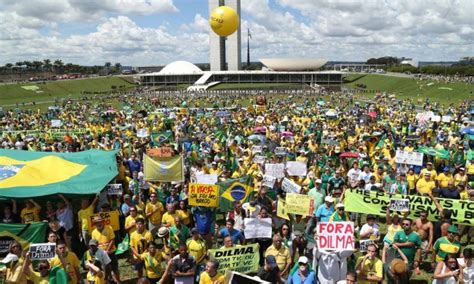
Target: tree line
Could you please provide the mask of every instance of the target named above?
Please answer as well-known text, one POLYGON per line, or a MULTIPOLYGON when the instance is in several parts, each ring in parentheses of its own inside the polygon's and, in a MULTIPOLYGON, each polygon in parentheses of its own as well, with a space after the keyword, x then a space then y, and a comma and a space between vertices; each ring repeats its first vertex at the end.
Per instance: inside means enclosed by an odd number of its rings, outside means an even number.
POLYGON ((7 63, 0 67, 0 73, 9 74, 21 73, 36 72, 52 72, 58 74, 72 73, 91 74, 113 74, 120 73, 122 69, 122 65, 118 62, 112 65, 112 62, 107 62, 103 65, 86 66, 70 63, 65 63, 60 59, 55 60, 53 61, 49 59, 45 59, 41 61, 37 60, 33 61, 20 61, 13 63, 7 63))

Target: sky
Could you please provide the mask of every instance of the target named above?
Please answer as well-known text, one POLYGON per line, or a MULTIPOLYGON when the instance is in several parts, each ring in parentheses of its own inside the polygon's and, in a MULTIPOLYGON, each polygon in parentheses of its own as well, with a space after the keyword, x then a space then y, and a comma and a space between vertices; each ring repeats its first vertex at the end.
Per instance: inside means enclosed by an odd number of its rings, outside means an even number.
MULTIPOLYGON (((284 57, 322 58, 332 61, 364 61, 370 58, 386 56, 407 57, 419 61, 456 61, 465 56, 474 56, 474 1, 468 0, 241 0, 242 60, 246 61, 246 48, 247 28, 251 31, 251 60, 256 61, 261 58, 284 57)), ((66 62, 84 65, 102 65, 106 62, 119 62, 123 65, 142 66, 164 65, 176 60, 184 60, 196 63, 209 62, 209 47, 208 0, 0 0, 0 64, 13 63, 26 60, 60 59, 66 62)))

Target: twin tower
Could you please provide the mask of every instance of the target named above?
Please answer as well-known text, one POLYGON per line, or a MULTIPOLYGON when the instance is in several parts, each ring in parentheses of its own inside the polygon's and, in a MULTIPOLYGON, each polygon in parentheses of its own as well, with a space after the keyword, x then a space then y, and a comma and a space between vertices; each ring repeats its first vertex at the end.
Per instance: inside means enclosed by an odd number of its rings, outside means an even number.
POLYGON ((210 55, 210 71, 241 70, 241 29, 240 25, 242 22, 240 18, 241 14, 241 9, 240 0, 208 0, 209 6, 209 15, 216 8, 220 6, 229 6, 237 12, 240 20, 238 30, 228 37, 221 37, 216 34, 210 29, 209 35, 210 55))

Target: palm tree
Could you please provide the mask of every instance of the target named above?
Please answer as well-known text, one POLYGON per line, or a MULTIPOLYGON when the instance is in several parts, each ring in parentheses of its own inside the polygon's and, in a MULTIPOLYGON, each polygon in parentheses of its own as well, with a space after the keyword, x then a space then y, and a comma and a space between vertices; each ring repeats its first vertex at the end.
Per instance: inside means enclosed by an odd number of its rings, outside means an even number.
POLYGON ((20 72, 21 68, 24 64, 24 63, 20 61, 21 62, 16 62, 15 65, 17 69, 18 72, 20 72))
POLYGON ((7 63, 6 65, 5 63, 6 70, 7 68, 8 73, 11 73, 12 71, 13 64, 11 63, 7 63))
POLYGON ((52 66, 51 61, 50 59, 44 59, 43 61, 44 71, 51 71, 52 66))
POLYGON ((41 61, 33 61, 32 63, 32 67, 33 66, 35 71, 41 71, 42 65, 43 67, 43 62, 41 61))
POLYGON ((55 72, 62 72, 64 64, 61 59, 56 59, 58 60, 55 60, 53 64, 53 68, 55 72))

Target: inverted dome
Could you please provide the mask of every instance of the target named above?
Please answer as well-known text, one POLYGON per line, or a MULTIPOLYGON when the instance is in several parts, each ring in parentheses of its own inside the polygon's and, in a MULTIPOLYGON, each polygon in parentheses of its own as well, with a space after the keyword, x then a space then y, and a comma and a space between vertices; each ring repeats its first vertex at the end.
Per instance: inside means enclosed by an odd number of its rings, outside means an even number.
POLYGON ((177 61, 170 63, 167 65, 161 70, 160 70, 159 74, 175 75, 186 74, 198 74, 203 72, 200 68, 193 64, 189 62, 185 61, 177 61))
POLYGON ((267 58, 263 59, 260 59, 261 63, 271 70, 276 71, 297 71, 316 70, 320 68, 327 63, 327 60, 321 59, 296 58, 295 58, 267 58))

